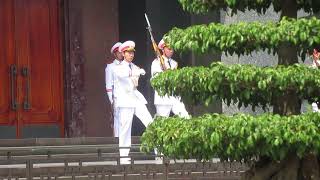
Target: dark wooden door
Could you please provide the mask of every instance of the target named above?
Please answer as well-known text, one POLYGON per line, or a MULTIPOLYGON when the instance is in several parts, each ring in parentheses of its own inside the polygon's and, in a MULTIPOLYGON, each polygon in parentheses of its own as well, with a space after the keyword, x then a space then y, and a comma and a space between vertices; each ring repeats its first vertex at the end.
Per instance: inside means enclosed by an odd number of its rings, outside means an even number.
MULTIPOLYGON (((0 0, 0 42, 5 41, 0 46, 1 51, 0 62, 5 65, 0 67, 1 82, 3 86, 0 91, 0 124, 7 126, 15 126, 16 137, 29 137, 27 136, 37 137, 37 131, 41 132, 41 128, 49 127, 51 125, 58 127, 60 136, 64 135, 63 104, 63 75, 61 52, 61 37, 59 15, 59 4, 58 0, 0 0), (28 131, 30 135, 21 135, 28 131)), ((47 136, 42 134, 41 136, 47 136)))

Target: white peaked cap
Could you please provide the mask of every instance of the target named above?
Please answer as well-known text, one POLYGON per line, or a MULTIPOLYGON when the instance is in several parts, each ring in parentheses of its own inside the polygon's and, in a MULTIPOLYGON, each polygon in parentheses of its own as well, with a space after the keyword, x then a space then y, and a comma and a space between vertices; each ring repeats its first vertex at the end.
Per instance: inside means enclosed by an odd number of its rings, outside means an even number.
POLYGON ((120 42, 118 42, 114 44, 110 51, 112 54, 116 52, 117 50, 118 52, 119 47, 123 44, 120 42))
POLYGON ((130 40, 129 41, 125 41, 119 48, 119 52, 130 51, 135 51, 134 47, 135 49, 135 42, 130 40))

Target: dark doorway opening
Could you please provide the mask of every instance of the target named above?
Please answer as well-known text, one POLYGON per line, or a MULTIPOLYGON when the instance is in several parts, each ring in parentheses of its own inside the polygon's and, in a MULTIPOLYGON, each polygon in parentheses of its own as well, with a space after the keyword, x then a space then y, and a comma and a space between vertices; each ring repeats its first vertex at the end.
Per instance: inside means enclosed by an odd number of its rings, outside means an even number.
MULTIPOLYGON (((147 60, 147 42, 148 44, 147 37, 146 25, 144 17, 144 13, 146 12, 146 1, 144 0, 135 1, 129 0, 119 0, 119 40, 122 42, 129 40, 134 41, 136 45, 135 49, 136 49, 135 57, 133 62, 138 66, 146 70, 146 76, 140 76, 138 90, 144 95, 148 102, 148 106, 149 112, 153 104, 148 96, 148 85, 150 88, 149 78, 150 80, 150 67, 152 63, 147 60)), ((145 128, 141 121, 135 116, 134 117, 132 125, 132 136, 141 136, 145 128)), ((152 115, 154 113, 150 112, 152 115)))

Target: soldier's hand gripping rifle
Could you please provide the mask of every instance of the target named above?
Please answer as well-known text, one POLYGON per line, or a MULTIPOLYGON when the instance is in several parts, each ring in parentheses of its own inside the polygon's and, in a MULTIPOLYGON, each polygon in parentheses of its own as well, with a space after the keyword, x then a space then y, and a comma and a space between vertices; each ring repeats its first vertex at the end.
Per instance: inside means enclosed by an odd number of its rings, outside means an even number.
POLYGON ((155 53, 157 57, 158 59, 159 57, 161 68, 164 72, 167 69, 164 63, 164 60, 157 45, 155 41, 152 33, 152 29, 148 18, 146 12, 145 14, 145 18, 147 22, 148 26, 147 28, 149 32, 152 43, 153 48, 155 53))

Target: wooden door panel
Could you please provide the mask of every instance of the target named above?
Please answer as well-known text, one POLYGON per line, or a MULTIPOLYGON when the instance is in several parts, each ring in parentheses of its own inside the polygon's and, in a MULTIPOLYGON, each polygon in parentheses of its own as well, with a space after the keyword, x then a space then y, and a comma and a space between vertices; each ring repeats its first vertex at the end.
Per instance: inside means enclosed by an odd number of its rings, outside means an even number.
POLYGON ((22 22, 15 25, 21 26, 19 34, 21 35, 21 41, 19 41, 21 48, 24 49, 18 59, 20 67, 29 69, 27 75, 21 75, 21 94, 20 101, 23 105, 28 100, 30 104, 30 109, 21 108, 21 119, 23 124, 45 123, 56 123, 62 121, 62 104, 63 100, 62 87, 62 68, 60 52, 60 41, 58 14, 58 0, 19 0, 17 5, 19 9, 18 18, 22 22))
POLYGON ((61 52, 61 36, 59 14, 59 0, 0 0, 0 98, 0 125, 15 125, 16 129, 17 137, 20 137, 22 127, 25 125, 55 124, 60 126, 60 133, 63 137, 64 122, 63 117, 63 68, 61 52), (11 82, 10 69, 11 64, 16 66, 16 79, 11 82), (16 100, 18 107, 14 110, 11 105, 12 97, 16 100), (15 91, 11 92, 12 88, 15 91))
MULTIPOLYGON (((13 18, 13 14, 14 4, 12 0, 1 0, 0 3, 0 125, 8 125, 14 123, 16 117, 16 113, 11 111, 11 84, 10 79, 13 77, 10 77, 10 65, 15 64, 15 54, 14 56, 15 51, 14 30, 13 18)), ((14 81, 14 87, 17 87, 16 81, 14 81)), ((14 96, 16 96, 16 91, 14 91, 14 96)))

